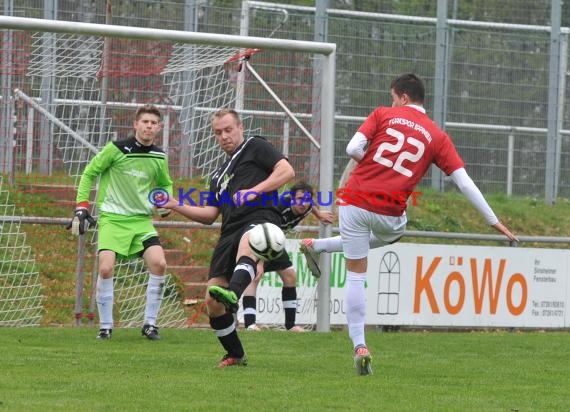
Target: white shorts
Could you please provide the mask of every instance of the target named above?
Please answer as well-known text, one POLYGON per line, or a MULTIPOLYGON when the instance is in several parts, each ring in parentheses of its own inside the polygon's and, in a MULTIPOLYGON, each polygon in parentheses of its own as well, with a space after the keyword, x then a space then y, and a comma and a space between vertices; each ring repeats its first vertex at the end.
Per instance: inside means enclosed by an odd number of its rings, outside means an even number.
POLYGON ((345 257, 351 259, 360 259, 368 256, 369 249, 384 246, 396 242, 403 234, 406 228, 407 218, 405 214, 401 216, 390 216, 382 215, 351 205, 339 207, 340 233, 342 238, 343 250, 345 257))

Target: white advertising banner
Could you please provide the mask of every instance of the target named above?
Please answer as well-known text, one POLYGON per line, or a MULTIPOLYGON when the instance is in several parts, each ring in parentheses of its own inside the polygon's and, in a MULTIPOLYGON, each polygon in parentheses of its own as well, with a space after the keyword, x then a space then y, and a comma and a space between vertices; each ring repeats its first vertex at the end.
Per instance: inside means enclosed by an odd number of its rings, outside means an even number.
MULTIPOLYGON (((570 327, 566 309, 570 300, 570 293, 567 276, 570 263, 570 254, 568 250, 551 249, 437 245, 398 243, 370 251, 366 289, 366 323, 370 325, 392 325, 462 327, 512 327, 559 328, 570 327)), ((297 324, 316 323, 317 304, 316 280, 307 270, 304 258, 298 251, 298 241, 289 241, 288 248, 298 276, 298 303, 297 324)), ((284 315, 281 300, 281 282, 277 273, 266 273, 258 288, 257 299, 257 322, 261 324, 284 324, 284 315)), ((346 273, 343 253, 332 253, 330 306, 332 326, 346 324, 344 300, 346 273)))

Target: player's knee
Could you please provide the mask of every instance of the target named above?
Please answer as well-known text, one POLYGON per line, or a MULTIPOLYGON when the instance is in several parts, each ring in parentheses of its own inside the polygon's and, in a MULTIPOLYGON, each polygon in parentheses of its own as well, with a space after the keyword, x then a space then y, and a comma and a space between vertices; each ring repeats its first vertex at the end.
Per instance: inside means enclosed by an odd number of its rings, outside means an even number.
POLYGON ((108 264, 101 262, 99 264, 99 276, 100 276, 104 279, 108 279, 112 277, 113 275, 114 268, 112 264, 108 264))
POLYGON ((295 271, 291 268, 289 268, 279 273, 282 280, 284 286, 288 287, 292 287, 296 285, 296 275, 295 271))
POLYGON ((205 304, 207 315, 210 317, 217 317, 223 315, 226 311, 224 305, 212 298, 211 296, 207 295, 205 299, 205 304))
POLYGON ((296 285, 296 276, 292 275, 294 276, 283 277, 282 280, 284 286, 288 287, 292 287, 296 285))
POLYGON ((163 258, 154 261, 150 263, 149 268, 150 272, 152 273, 161 275, 165 274, 167 266, 166 260, 163 258))

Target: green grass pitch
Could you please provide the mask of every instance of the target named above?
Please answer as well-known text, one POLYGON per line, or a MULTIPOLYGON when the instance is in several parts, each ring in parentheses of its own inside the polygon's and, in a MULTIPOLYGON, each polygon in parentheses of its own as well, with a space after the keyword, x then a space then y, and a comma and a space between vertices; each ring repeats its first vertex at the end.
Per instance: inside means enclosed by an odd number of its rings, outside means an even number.
POLYGON ((385 332, 371 331, 367 332, 367 342, 373 356, 374 376, 357 376, 353 370, 351 345, 346 331, 297 334, 282 331, 240 332, 249 358, 249 366, 216 370, 214 366, 223 353, 212 331, 197 329, 176 330, 161 329, 162 341, 152 342, 140 336, 140 329, 115 329, 112 341, 96 342, 96 328, 64 328, 0 328, 1 367, 0 372, 0 411, 353 411, 570 411, 570 333, 562 331, 554 332, 385 332))

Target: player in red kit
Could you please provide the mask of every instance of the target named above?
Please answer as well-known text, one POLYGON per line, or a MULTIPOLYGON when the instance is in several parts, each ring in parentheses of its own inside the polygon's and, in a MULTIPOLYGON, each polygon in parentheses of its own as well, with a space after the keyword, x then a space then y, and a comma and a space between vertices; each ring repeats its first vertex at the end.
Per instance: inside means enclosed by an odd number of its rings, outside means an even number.
POLYGON ((464 168, 464 164, 449 136, 428 117, 423 106, 425 90, 422 80, 413 74, 402 74, 391 83, 392 107, 378 107, 367 118, 349 142, 346 149, 347 154, 358 163, 339 196, 340 202, 339 212, 340 230, 347 271, 345 304, 349 334, 354 347, 354 360, 357 373, 361 375, 372 374, 371 357, 365 341, 365 286, 368 254, 370 245, 377 247, 397 242, 403 234, 406 226, 406 200, 433 163, 453 180, 461 191, 491 226, 511 240, 516 241, 516 237, 500 222, 487 202, 464 168))

